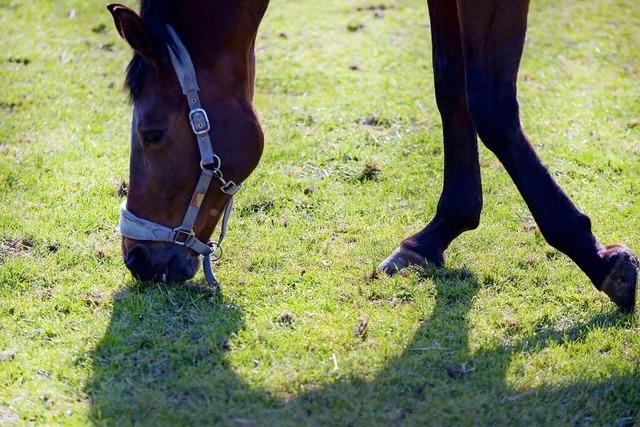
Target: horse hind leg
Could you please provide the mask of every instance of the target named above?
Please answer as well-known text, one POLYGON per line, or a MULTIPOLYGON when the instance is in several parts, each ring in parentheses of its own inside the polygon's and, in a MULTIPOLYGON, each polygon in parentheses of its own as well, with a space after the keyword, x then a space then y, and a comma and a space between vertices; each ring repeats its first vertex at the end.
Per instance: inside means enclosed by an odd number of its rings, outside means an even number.
POLYGON ((443 188, 435 216, 425 228, 402 242, 399 248, 380 264, 379 269, 390 275, 406 267, 414 265, 425 267, 432 265, 441 267, 444 263, 444 251, 455 238, 465 231, 478 228, 482 206, 482 192, 476 133, 468 106, 465 83, 464 58, 456 3, 448 0, 428 0, 431 23, 435 91, 437 104, 442 118, 444 150, 444 179, 443 188))
POLYGON ((516 91, 516 79, 525 39, 528 7, 528 0, 458 0, 465 58, 466 80, 470 111, 478 134, 488 148, 499 158, 523 197, 548 243, 570 257, 586 274, 597 288, 605 293, 622 311, 632 311, 635 307, 638 261, 629 249, 622 245, 602 246, 591 232, 591 223, 589 217, 577 209, 570 199, 557 184, 539 158, 522 130, 516 91))

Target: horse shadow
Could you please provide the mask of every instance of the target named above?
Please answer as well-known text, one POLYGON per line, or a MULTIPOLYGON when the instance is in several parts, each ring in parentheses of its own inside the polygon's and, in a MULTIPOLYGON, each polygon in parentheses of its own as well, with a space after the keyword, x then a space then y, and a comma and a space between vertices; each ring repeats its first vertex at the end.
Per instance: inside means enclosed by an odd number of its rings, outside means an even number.
POLYGON ((422 323, 412 340, 399 357, 391 361, 371 380, 360 378, 343 379, 298 393, 290 399, 278 398, 240 378, 224 358, 234 334, 244 327, 242 310, 219 294, 196 285, 187 285, 176 291, 164 285, 147 286, 133 284, 115 295, 110 324, 93 354, 93 376, 85 389, 91 398, 90 420, 99 425, 197 425, 350 425, 535 424, 564 424, 585 425, 592 422, 630 426, 639 421, 640 396, 632 394, 640 382, 640 370, 612 375, 597 381, 591 379, 562 381, 557 385, 542 385, 522 391, 512 384, 521 373, 509 371, 512 360, 533 353, 542 354, 551 347, 560 348, 565 344, 584 341, 588 333, 610 333, 632 326, 632 319, 614 312, 601 315, 568 329, 543 328, 516 342, 501 342, 490 348, 470 349, 469 336, 470 330, 469 315, 478 286, 476 277, 460 270, 438 269, 427 273, 423 279, 432 281, 436 291, 435 307, 422 323))

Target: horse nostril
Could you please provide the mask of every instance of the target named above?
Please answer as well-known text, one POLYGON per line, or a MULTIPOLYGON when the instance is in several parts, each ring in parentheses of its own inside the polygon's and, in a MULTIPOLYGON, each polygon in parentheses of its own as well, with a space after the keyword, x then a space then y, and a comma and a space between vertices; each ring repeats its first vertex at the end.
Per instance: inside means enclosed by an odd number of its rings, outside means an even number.
POLYGON ((127 252, 125 259, 125 264, 127 268, 135 274, 139 274, 147 265, 150 258, 148 250, 144 246, 140 245, 137 245, 127 252))
POLYGON ((166 271, 168 275, 168 280, 173 281, 180 281, 187 280, 193 277, 195 273, 196 269, 196 265, 194 265, 192 260, 188 257, 182 257, 178 255, 173 255, 169 260, 166 271))

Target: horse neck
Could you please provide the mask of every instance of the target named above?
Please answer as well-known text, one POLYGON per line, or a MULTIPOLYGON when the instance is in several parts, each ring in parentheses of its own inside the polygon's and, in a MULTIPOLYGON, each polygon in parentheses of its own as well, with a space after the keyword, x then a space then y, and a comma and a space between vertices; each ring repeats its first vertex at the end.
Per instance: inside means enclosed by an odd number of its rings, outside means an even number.
POLYGON ((176 1, 173 23, 193 57, 207 62, 215 58, 216 54, 223 52, 244 54, 252 49, 258 27, 264 13, 268 0, 223 0, 213 1, 191 0, 176 1))
POLYGON ((268 5, 268 0, 224 0, 216 1, 184 0, 176 3, 173 25, 181 36, 200 74, 204 73, 217 82, 216 86, 230 91, 232 95, 245 94, 251 99, 253 94, 254 64, 254 43, 258 27, 268 5))

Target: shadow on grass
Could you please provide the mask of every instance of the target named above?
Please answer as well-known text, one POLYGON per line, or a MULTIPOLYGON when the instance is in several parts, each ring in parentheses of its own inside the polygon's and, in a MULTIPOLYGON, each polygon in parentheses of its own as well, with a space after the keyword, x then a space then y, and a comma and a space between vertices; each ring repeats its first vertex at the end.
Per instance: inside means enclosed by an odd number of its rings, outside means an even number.
POLYGON ((146 425, 284 425, 319 424, 329 425, 430 424, 566 424, 583 425, 591 422, 632 426, 638 419, 640 404, 640 372, 593 381, 583 381, 557 387, 543 386, 521 392, 509 385, 505 380, 511 359, 519 355, 542 351, 551 345, 580 341, 591 331, 598 329, 605 331, 629 327, 630 318, 614 313, 603 315, 567 330, 541 330, 521 341, 469 352, 467 316, 478 286, 476 278, 460 271, 442 269, 429 273, 437 288, 436 305, 430 317, 423 322, 410 345, 371 381, 354 378, 335 382, 298 394, 294 400, 281 401, 260 390, 250 389, 227 364, 225 357, 229 339, 244 326, 241 310, 218 295, 197 286, 183 286, 173 289, 166 286, 132 287, 116 295, 110 325, 94 353, 94 375, 87 388, 92 401, 91 418, 96 424, 113 425, 141 424, 146 425))

